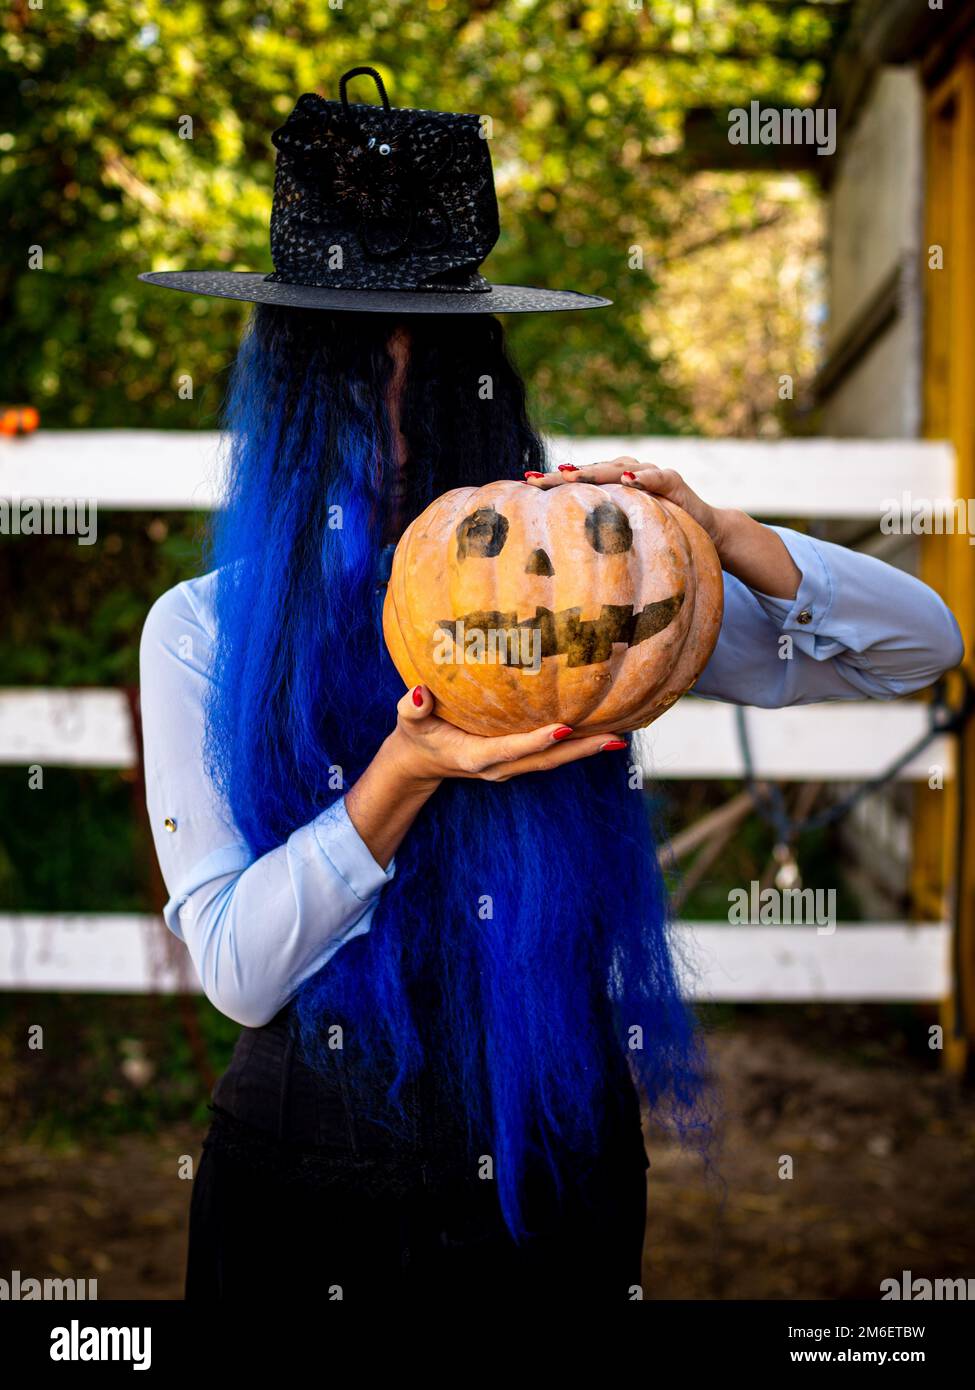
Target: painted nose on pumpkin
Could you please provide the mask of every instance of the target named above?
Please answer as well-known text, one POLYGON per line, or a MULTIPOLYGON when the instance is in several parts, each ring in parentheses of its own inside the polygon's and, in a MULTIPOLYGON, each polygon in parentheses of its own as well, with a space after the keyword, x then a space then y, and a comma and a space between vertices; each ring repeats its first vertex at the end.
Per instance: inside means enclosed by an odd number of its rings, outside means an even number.
POLYGON ((525 573, 549 577, 554 575, 554 567, 545 549, 538 548, 531 552, 525 567, 525 573))

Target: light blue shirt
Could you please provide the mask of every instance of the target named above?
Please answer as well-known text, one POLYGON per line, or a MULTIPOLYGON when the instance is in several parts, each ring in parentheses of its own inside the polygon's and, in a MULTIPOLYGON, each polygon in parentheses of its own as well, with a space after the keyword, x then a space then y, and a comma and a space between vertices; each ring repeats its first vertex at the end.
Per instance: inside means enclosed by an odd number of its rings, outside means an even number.
MULTIPOLYGON (((169 896, 163 915, 170 930, 186 944, 207 996, 220 1011, 242 1025, 256 1027, 268 1022, 345 942, 368 931, 380 893, 395 871, 395 860, 384 870, 375 860, 348 817, 344 797, 272 851, 255 860, 204 770, 204 703, 214 647, 213 573, 175 586, 156 601, 147 617, 141 643, 141 696, 148 809, 158 858, 169 896)), ((963 645, 957 622, 940 598, 922 582, 869 556, 775 526, 803 576, 795 600, 766 597, 725 573, 725 615, 716 647, 694 690, 698 696, 769 707, 842 699, 890 699, 925 687, 962 659, 963 645), (793 658, 780 659, 781 634, 792 635, 793 658)))

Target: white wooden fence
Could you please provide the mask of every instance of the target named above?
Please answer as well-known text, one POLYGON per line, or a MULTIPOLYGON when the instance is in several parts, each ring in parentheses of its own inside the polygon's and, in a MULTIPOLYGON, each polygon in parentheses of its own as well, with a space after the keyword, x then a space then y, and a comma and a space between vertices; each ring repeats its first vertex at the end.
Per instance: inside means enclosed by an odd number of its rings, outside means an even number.
MULTIPOLYGON (((694 488, 716 505, 737 505, 757 516, 874 520, 904 492, 929 499, 953 496, 954 462, 949 445, 916 441, 734 440, 589 438, 551 440, 552 462, 587 463, 626 454, 679 470, 694 488)), ((682 939, 687 992, 700 1000, 943 1000, 950 992, 950 932, 946 923, 839 923, 831 933, 804 926, 738 926, 686 922, 682 939)), ((219 494, 222 469, 218 435, 122 431, 42 432, 25 440, 0 441, 0 497, 26 499, 87 498, 105 510, 210 508, 219 494)), ((127 914, 23 915, 0 916, 0 989, 144 992, 193 988, 158 917, 127 914)), ((928 726, 922 701, 904 700, 893 703, 843 702, 781 710, 749 710, 747 717, 756 775, 773 780, 859 781, 875 776, 928 726)), ((125 695, 110 690, 0 690, 0 764, 127 768, 137 757, 125 695)), ((738 778, 744 771, 730 706, 687 698, 638 738, 639 755, 648 773, 657 778, 738 778)), ((953 774, 951 740, 943 739, 899 772, 901 780, 925 780, 932 762, 953 774)))

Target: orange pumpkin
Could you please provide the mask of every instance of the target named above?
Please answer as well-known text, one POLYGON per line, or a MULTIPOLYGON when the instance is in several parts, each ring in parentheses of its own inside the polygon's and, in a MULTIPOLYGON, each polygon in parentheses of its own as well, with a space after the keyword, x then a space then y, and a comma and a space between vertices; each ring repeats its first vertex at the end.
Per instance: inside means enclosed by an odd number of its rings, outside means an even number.
POLYGON ((407 686, 426 684, 437 699, 437 713, 468 732, 490 736, 529 730, 558 721, 585 732, 629 731, 649 724, 692 686, 710 657, 722 620, 723 588, 719 559, 705 531, 681 508, 631 487, 578 483, 542 490, 512 480, 456 489, 438 498, 407 528, 396 549, 382 615, 388 652, 407 686))

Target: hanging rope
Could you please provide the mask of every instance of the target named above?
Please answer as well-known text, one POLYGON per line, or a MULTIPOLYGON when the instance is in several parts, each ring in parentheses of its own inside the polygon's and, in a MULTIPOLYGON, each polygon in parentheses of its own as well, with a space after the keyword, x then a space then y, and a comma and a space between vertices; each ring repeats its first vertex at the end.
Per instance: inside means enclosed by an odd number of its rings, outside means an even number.
POLYGON ((849 794, 820 811, 803 819, 793 819, 788 813, 781 787, 774 783, 759 784, 756 778, 744 706, 735 706, 735 715, 747 786, 753 798, 757 812, 775 831, 780 845, 791 846, 801 836, 839 821, 864 797, 878 790, 896 778, 900 771, 934 741, 945 734, 960 733, 975 711, 975 688, 965 671, 959 671, 963 686, 962 697, 954 707, 947 698, 947 682, 944 677, 937 683, 928 710, 928 730, 903 752, 880 774, 856 786, 849 794))
MULTIPOLYGON (((957 705, 952 705, 947 697, 947 679, 941 678, 928 707, 928 730, 877 776, 855 787, 849 794, 818 813, 794 820, 788 813, 781 788, 775 784, 760 784, 756 781, 744 707, 735 708, 738 735, 745 769, 745 780, 758 814, 776 831, 777 841, 773 854, 780 867, 776 880, 779 887, 790 887, 800 876, 791 848, 801 835, 840 821, 863 797, 887 785, 920 753, 942 735, 955 733, 959 740, 959 761, 964 762, 965 739, 971 735, 970 721, 975 710, 975 687, 965 670, 955 672, 962 682, 962 693, 957 705)), ((960 899, 960 876, 964 853, 966 813, 963 778, 959 778, 955 852, 954 926, 952 932, 952 961, 955 981, 952 1030, 956 1038, 963 1038, 966 1009, 961 955, 962 945, 957 923, 960 899)))

